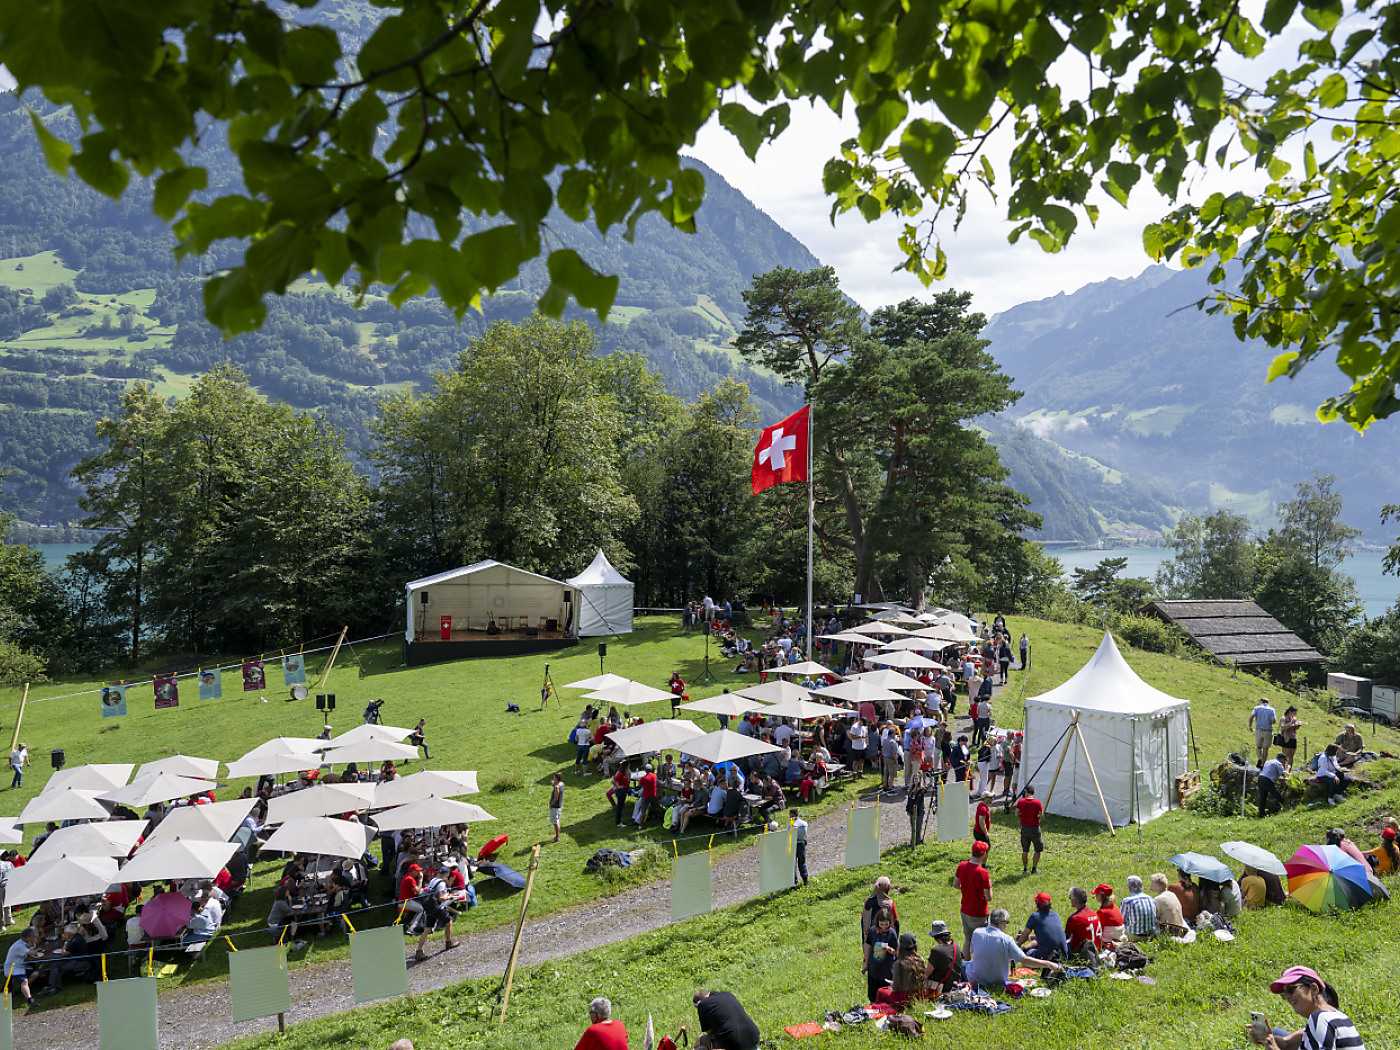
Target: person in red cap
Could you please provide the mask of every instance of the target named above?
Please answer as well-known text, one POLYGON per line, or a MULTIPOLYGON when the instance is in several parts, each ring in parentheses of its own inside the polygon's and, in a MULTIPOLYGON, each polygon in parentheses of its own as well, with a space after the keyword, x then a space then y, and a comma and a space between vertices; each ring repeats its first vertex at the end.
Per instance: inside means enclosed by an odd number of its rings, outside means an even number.
POLYGON ((975 811, 972 831, 974 840, 987 846, 988 854, 991 846, 990 833, 991 808, 983 796, 978 802, 975 811))
POLYGON ((1102 926, 1104 942, 1120 943, 1126 940, 1126 930, 1123 916, 1117 905, 1113 887, 1105 883, 1101 883, 1093 891, 1098 903, 1097 913, 1102 926))
POLYGON ((1103 928, 1096 911, 1088 906, 1088 894, 1083 888, 1075 886, 1070 888, 1069 895, 1075 910, 1066 924, 1066 934, 1071 955, 1082 955, 1092 959, 1090 952, 1096 953, 1103 949, 1103 928))
POLYGON ((1033 898, 1035 910, 1027 919, 1024 928, 1015 938, 1018 945, 1022 946, 1030 956, 1044 960, 1057 961, 1067 958, 1069 951, 1067 939, 1061 918, 1053 908, 1051 894, 1039 891, 1033 898))
POLYGON ((958 864, 953 882, 954 888, 961 890, 962 900, 960 909, 964 938, 963 951, 965 956, 970 956, 973 931, 986 926, 992 894, 989 872, 983 865, 987 852, 986 843, 973 842, 970 859, 958 864))
POLYGON ((414 862, 406 867, 398 889, 397 899, 401 907, 401 914, 408 919, 407 926, 410 935, 417 932, 413 927, 414 922, 423 920, 424 910, 422 902, 418 899, 423 890, 421 878, 422 867, 414 862))
POLYGON ((1021 827, 1021 840, 1023 859, 1023 875, 1027 871, 1030 860, 1030 849, 1034 846, 1034 864, 1029 866, 1030 873, 1036 873, 1044 847, 1040 827, 1044 812, 1044 804, 1035 797, 1033 785, 1027 785, 1021 798, 1015 803, 1021 827))
POLYGON ((1268 988, 1280 997, 1295 1013, 1307 1021, 1302 1029, 1291 1033, 1281 1028, 1246 1026, 1246 1035, 1251 1042, 1275 1050, 1364 1050, 1364 1044, 1352 1020, 1339 1010, 1339 1001, 1336 991, 1313 970, 1302 966, 1288 967, 1268 988))
POLYGON ((1394 828, 1387 827, 1382 830, 1382 844, 1373 850, 1365 851, 1365 855, 1377 874, 1381 875, 1390 874, 1400 871, 1400 848, 1396 845, 1397 834, 1394 828))

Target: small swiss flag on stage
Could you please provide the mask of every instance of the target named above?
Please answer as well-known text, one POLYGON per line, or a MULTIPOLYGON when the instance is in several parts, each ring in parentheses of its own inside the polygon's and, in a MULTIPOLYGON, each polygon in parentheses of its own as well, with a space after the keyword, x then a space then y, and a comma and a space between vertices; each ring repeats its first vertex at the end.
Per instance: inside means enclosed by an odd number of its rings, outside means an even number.
POLYGON ((776 484, 787 482, 807 481, 808 471, 809 406, 804 406, 801 410, 763 431, 757 446, 752 471, 752 491, 757 494, 776 484))

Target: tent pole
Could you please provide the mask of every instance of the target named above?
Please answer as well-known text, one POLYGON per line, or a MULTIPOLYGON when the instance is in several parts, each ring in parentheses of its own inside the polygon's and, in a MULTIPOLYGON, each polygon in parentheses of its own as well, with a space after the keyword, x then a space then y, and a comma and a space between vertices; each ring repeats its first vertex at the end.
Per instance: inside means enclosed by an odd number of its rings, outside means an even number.
POLYGON ((1199 771, 1200 763, 1199 750, 1194 737, 1194 724, 1188 706, 1188 731, 1192 748, 1194 752, 1196 761, 1196 767, 1199 771))
POLYGON ((1135 740, 1136 718, 1130 721, 1130 772, 1132 788, 1131 805, 1134 822, 1136 823, 1139 842, 1141 845, 1142 831, 1138 809, 1138 801, 1136 775, 1136 744, 1135 740))
POLYGON ((1068 753, 1072 740, 1077 728, 1080 712, 1076 710, 1073 715, 1068 734, 1065 738, 1064 746, 1049 789, 1046 794, 1044 804, 1047 809, 1065 759, 1068 753))
POLYGON ((809 402, 808 411, 808 446, 807 450, 808 510, 807 581, 806 599, 807 603, 806 646, 806 659, 811 663, 813 650, 813 633, 814 618, 813 613, 814 485, 813 456, 813 413, 809 402))
POLYGON ((1075 720, 1074 732, 1078 739, 1091 775, 1091 779, 1105 816, 1106 823, 1112 837, 1116 837, 1116 832, 1096 775, 1088 749, 1082 734, 1082 729, 1075 720))

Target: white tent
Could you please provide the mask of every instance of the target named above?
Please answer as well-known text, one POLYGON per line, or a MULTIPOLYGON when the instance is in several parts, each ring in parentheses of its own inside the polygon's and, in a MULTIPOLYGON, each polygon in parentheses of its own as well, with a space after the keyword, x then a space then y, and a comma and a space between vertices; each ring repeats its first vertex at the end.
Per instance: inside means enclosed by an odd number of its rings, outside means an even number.
POLYGON ((565 583, 491 560, 487 560, 407 583, 407 616, 406 639, 410 642, 420 639, 440 637, 442 617, 450 617, 453 631, 486 631, 493 621, 501 630, 514 630, 521 625, 536 628, 552 620, 562 628, 566 626, 566 595, 572 596, 572 589, 565 583))
POLYGON ((578 592, 577 635, 582 637, 631 633, 635 587, 610 564, 600 547, 591 564, 579 574, 565 581, 578 592))
POLYGON ((1019 787, 1032 782, 1039 798, 1045 799, 1062 754, 1066 755, 1046 810, 1052 814, 1102 822, 1104 814, 1082 746, 1066 732, 1076 713, 1104 801, 1114 825, 1148 821, 1169 810, 1175 777, 1188 770, 1189 702, 1168 695, 1142 681, 1126 662, 1108 632, 1094 655, 1075 675, 1055 689, 1025 701, 1025 737, 1019 787))

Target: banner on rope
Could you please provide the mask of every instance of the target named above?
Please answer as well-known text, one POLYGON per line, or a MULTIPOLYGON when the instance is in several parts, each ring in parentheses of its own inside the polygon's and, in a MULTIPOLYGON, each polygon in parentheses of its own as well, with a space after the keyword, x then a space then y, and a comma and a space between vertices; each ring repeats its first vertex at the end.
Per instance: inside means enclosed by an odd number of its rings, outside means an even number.
POLYGON ((99 1022, 99 1050, 159 1050, 157 994, 157 978, 152 976, 100 982, 97 986, 99 1022))
POLYGON ((103 718, 123 716, 127 714, 125 685, 103 685, 101 692, 101 705, 103 718))
POLYGON ((290 989, 286 945, 280 945, 233 952, 228 955, 230 982, 232 1020, 239 1022, 285 1013, 290 1010, 290 989))
POLYGON ((880 855, 879 822, 879 808, 878 803, 874 807, 852 808, 849 813, 844 865, 846 870, 878 863, 880 855))
POLYGON ((222 694, 221 670, 217 669, 201 669, 198 674, 198 695, 200 700, 220 699, 222 694))
POLYGON ((179 706, 178 684, 174 675, 154 677, 153 684, 156 709, 174 708, 179 706))
POLYGON ((307 679, 304 659, 301 654, 292 654, 282 658, 282 667, 284 678, 284 683, 287 687, 306 684, 307 679))
POLYGON ((243 686, 243 692, 255 692, 262 691, 265 687, 265 671, 264 662, 260 659, 246 661, 242 664, 243 686))
POLYGON ((408 983, 403 928, 395 925, 358 932, 351 937, 351 956, 354 999, 357 1004, 408 993, 408 983))
POLYGON ((678 921, 698 915, 709 913, 712 909, 712 877, 711 854, 706 850, 675 859, 670 899, 672 921, 678 921))
POLYGON ((760 894, 765 895, 785 891, 794 886, 795 838, 791 827, 775 831, 765 831, 761 838, 760 871, 760 894))
POLYGON ((937 817, 938 842, 948 842, 968 837, 970 833, 968 786, 966 782, 952 782, 942 785, 937 817))

